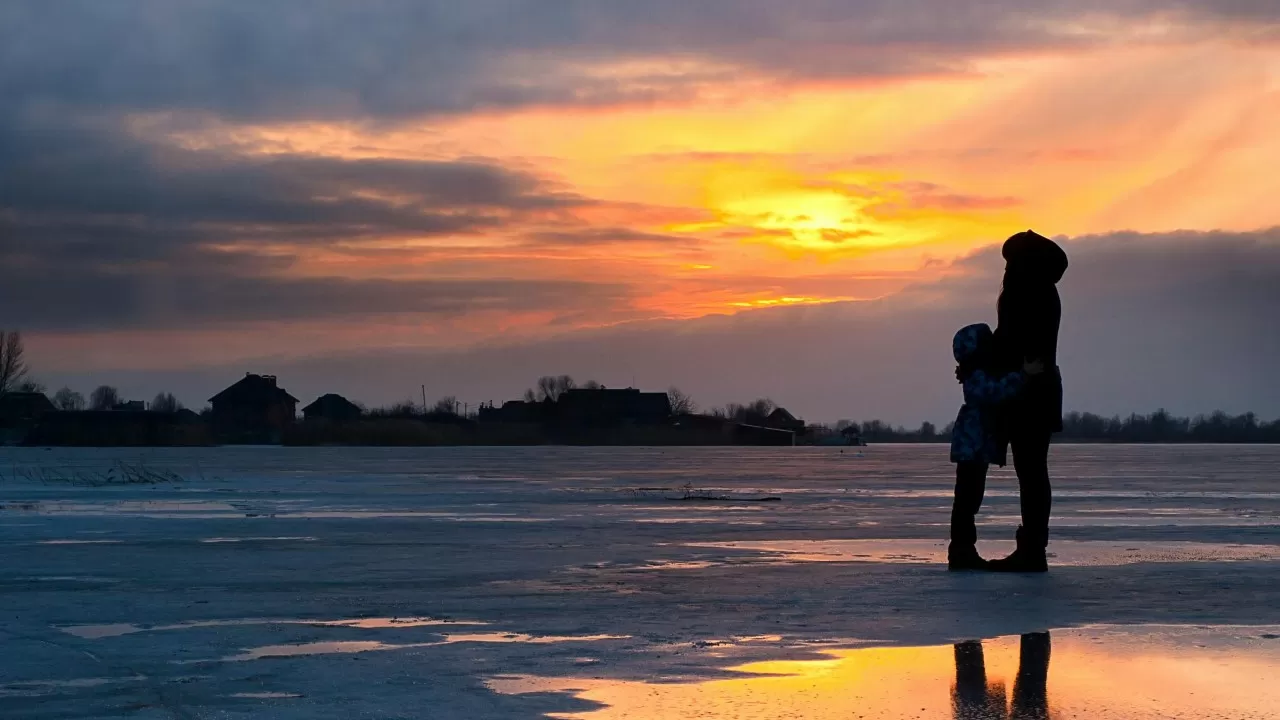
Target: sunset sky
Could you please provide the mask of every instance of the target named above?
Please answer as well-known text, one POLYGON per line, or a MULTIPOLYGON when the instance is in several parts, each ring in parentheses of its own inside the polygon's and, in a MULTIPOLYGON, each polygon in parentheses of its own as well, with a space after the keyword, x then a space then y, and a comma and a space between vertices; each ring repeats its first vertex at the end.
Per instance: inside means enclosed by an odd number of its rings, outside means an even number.
POLYGON ((956 401, 948 351, 953 322, 992 321, 1000 271, 987 248, 1026 227, 1062 239, 1074 263, 1062 287, 1068 408, 1109 411, 1226 409, 1280 415, 1275 318, 1280 306, 1280 5, 1272 0, 947 1, 941 0, 503 0, 18 2, 0 6, 0 326, 26 332, 34 373, 49 385, 114 383, 138 398, 171 389, 193 407, 247 370, 276 373, 299 398, 331 389, 375 405, 416 394, 419 384, 475 402, 515 395, 540 375, 565 371, 619 385, 682 386, 707 406, 766 394, 817 421, 849 416, 944 421, 956 401))

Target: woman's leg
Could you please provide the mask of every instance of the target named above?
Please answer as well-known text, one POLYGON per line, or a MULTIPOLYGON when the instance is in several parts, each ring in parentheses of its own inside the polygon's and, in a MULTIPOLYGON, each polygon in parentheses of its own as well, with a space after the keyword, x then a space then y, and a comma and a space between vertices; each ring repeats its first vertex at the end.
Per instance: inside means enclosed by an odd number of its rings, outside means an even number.
POLYGON ((1011 443, 1015 469, 1019 483, 1022 529, 1019 539, 1019 548, 1026 544, 1030 549, 1042 552, 1047 547, 1049 522, 1051 507, 1051 486, 1047 463, 1051 435, 1047 432, 1037 433, 1025 433, 1015 437, 1011 443))
POLYGON ((1011 438, 1011 448, 1019 484, 1022 525, 1017 532, 1017 548, 1011 556, 988 562, 988 569, 1000 572, 1043 572, 1047 570, 1046 551, 1048 540, 1048 529, 1051 506, 1051 490, 1047 462, 1051 433, 1046 432, 1018 433, 1011 438))

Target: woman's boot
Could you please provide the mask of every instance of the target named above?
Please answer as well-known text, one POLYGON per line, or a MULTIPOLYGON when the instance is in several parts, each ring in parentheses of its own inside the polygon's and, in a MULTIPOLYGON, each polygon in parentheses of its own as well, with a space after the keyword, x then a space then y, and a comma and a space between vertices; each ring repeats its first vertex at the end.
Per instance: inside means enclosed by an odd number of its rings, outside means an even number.
POLYGON ((986 563, 986 569, 995 572, 1038 573, 1047 572, 1047 533, 1033 533, 1020 526, 1016 534, 1017 540, 1017 546, 1014 552, 1005 558, 991 560, 986 563))

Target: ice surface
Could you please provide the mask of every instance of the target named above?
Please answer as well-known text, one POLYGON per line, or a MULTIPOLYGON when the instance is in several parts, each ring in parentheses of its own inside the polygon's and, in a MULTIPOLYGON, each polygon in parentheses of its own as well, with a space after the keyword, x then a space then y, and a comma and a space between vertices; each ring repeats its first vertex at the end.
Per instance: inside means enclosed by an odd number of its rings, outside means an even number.
MULTIPOLYGON (((1045 707, 1053 717, 1276 717, 1275 679, 1280 667, 1280 447, 1055 446, 1054 570, 1045 577, 948 574, 942 566, 952 469, 941 446, 874 446, 859 456, 832 448, 626 448, 74 450, 1 449, 0 468, 46 467, 62 477, 124 461, 182 473, 186 480, 172 485, 88 487, 22 480, 23 473, 0 472, 0 718, 396 718, 615 717, 642 718, 864 717, 985 718, 1015 703, 1021 633, 1053 630, 1045 707), (955 642, 984 637, 988 694, 976 706, 958 689, 955 642), (682 502, 687 487, 721 501, 682 502)), ((994 471, 980 532, 991 554, 1008 550, 1017 514, 1016 483, 1007 469, 994 471)))

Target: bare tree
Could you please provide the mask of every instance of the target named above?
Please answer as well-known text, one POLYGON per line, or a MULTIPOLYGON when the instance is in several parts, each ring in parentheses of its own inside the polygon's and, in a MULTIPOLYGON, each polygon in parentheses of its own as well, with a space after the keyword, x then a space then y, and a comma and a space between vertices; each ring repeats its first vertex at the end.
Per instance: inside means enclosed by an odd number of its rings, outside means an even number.
POLYGON ((20 332, 15 331, 9 332, 0 330, 0 394, 18 390, 26 378, 28 371, 28 367, 25 358, 25 348, 20 332))
POLYGON ((173 394, 162 392, 155 396, 149 407, 151 411, 156 412, 173 413, 183 409, 183 405, 179 402, 173 394))
POLYGON ((668 389, 667 394, 671 407, 672 413, 676 415, 691 414, 697 411, 697 405, 691 397, 673 385, 668 389))
POLYGON ((120 403, 120 395, 118 389, 112 386, 102 385, 97 388, 91 393, 90 400, 90 409, 95 410, 110 410, 120 403))
POLYGON ((16 388, 16 392, 31 393, 47 393, 47 386, 38 380, 28 378, 20 383, 16 388))
POLYGON ((524 394, 523 400, 529 403, 533 403, 538 401, 538 397, 536 392, 532 389, 527 389, 524 394))
POLYGON ((571 376, 567 375, 560 375, 557 379, 557 384, 559 391, 559 395, 562 395, 566 392, 577 388, 577 384, 571 376))
POLYGON ((432 412, 438 413, 457 414, 459 402, 455 396, 447 396, 439 399, 432 409, 432 412))
POLYGON ((538 399, 555 401, 567 391, 575 389, 577 386, 572 377, 568 375, 562 375, 558 376, 543 376, 538 381, 538 399))
POLYGON ((56 392, 53 399, 53 403, 59 410, 68 411, 82 411, 85 407, 85 399, 83 395, 74 391, 67 387, 63 387, 56 392))
POLYGON ((758 424, 764 421, 777 407, 772 400, 765 398, 760 398, 744 405, 736 403, 731 403, 725 406, 724 413, 726 417, 739 422, 754 424, 758 424))

